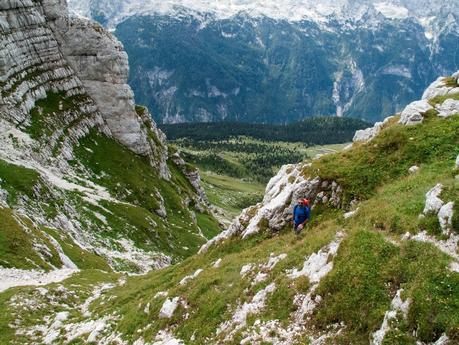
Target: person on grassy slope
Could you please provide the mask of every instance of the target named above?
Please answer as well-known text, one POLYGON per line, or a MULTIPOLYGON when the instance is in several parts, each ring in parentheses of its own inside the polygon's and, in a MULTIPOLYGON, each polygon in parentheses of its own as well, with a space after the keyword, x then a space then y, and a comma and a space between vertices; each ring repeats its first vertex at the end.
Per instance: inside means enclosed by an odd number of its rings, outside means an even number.
POLYGON ((310 204, 308 199, 298 199, 298 204, 294 207, 293 212, 294 230, 296 234, 299 234, 309 220, 310 218, 310 204))

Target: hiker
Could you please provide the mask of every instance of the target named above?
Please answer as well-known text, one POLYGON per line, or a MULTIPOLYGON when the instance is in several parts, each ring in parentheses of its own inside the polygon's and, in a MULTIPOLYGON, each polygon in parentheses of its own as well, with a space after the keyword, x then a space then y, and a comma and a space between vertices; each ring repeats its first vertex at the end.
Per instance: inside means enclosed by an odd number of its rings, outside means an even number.
POLYGON ((294 207, 293 212, 294 230, 296 234, 299 234, 306 224, 310 218, 310 213, 309 200, 307 199, 298 199, 298 204, 294 207))

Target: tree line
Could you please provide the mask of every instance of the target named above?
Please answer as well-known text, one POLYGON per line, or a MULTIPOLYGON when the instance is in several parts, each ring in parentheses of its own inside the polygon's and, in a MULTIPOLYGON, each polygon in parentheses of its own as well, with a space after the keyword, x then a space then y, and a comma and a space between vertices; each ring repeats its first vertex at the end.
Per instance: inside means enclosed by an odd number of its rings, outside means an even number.
POLYGON ((164 124, 159 126, 166 134, 169 140, 175 140, 184 138, 188 138, 197 141, 206 141, 227 140, 236 137, 245 136, 264 141, 299 142, 303 143, 309 146, 316 145, 320 145, 337 144, 351 141, 356 130, 367 128, 370 124, 359 119, 351 118, 342 118, 326 116, 309 118, 300 122, 282 125, 268 124, 257 124, 238 122, 185 123, 183 124, 164 124))

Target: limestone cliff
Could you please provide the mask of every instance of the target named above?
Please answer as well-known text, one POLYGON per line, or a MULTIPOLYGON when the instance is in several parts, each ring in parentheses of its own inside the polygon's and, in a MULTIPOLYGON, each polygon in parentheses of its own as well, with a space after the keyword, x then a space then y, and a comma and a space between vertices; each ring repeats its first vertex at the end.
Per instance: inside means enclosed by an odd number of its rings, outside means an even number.
MULTIPOLYGON (((47 145, 48 150, 55 149, 56 142, 62 135, 62 130, 68 127, 79 133, 72 139, 76 139, 92 127, 97 126, 137 154, 148 156, 154 166, 158 168, 162 177, 167 179, 171 177, 166 164, 167 150, 163 136, 148 116, 136 112, 132 90, 126 83, 129 71, 127 55, 122 46, 113 36, 97 24, 84 19, 69 17, 65 1, 8 1, 2 4, 2 45, 0 69, 3 84, 2 101, 2 111, 14 122, 29 126, 33 120, 29 115, 38 100, 46 98, 48 92, 63 92, 67 98, 73 98, 72 110, 59 117, 60 126, 52 130, 52 138, 47 145), (86 114, 84 121, 80 118, 82 114, 86 114)), ((49 158, 49 151, 42 158, 49 158)))
POLYGON ((69 17, 66 0, 3 0, 0 7, 0 210, 8 208, 9 216, 18 221, 19 214, 28 218, 39 231, 31 239, 31 252, 16 264, 7 259, 8 267, 29 267, 21 261, 28 260, 47 268, 61 266, 50 262, 54 246, 62 253, 66 250, 51 239, 49 232, 57 231, 61 240, 72 243, 83 251, 103 257, 113 269, 139 272, 143 272, 169 264, 172 260, 186 257, 196 251, 205 240, 199 220, 208 217, 202 191, 195 182, 200 180, 185 173, 169 158, 165 135, 156 127, 147 108, 135 105, 132 89, 127 84, 129 69, 128 56, 116 38, 100 26, 85 19, 69 17), (29 255, 38 252, 47 253, 43 263, 38 258, 35 262, 29 255), (196 213, 202 213, 203 217, 196 217, 196 213))

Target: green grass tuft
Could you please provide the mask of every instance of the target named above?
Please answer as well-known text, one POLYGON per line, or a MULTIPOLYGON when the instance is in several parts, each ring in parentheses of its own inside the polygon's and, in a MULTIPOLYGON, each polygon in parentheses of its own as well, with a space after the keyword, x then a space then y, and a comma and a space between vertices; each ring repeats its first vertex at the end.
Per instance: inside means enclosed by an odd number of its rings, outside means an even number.
POLYGON ((365 200, 374 195, 378 187, 384 184, 408 175, 408 169, 414 165, 432 164, 436 162, 444 166, 453 165, 459 145, 459 117, 455 116, 447 119, 434 118, 426 120, 423 125, 408 127, 396 124, 384 129, 378 137, 366 144, 355 144, 353 149, 339 154, 328 155, 319 160, 313 162, 312 167, 306 168, 303 173, 307 176, 320 176, 324 179, 337 181, 344 188, 344 202, 348 203, 355 198, 359 200, 365 200))
POLYGON ((7 162, 0 159, 0 187, 6 190, 9 194, 9 203, 15 203, 18 196, 25 195, 29 197, 33 197, 34 193, 34 188, 38 185, 39 181, 39 175, 36 171, 16 165, 7 162))
POLYGON ((51 269, 50 263, 56 267, 61 267, 62 263, 56 250, 47 238, 31 223, 29 219, 21 217, 9 209, 0 208, 0 266, 9 268, 32 269, 40 268, 46 270, 51 269), (40 250, 36 248, 46 248, 46 250, 40 250))

